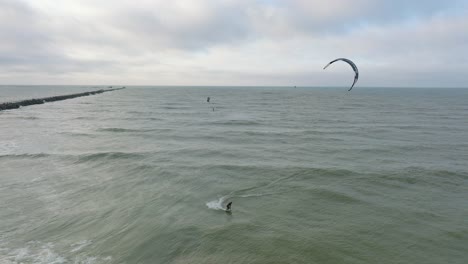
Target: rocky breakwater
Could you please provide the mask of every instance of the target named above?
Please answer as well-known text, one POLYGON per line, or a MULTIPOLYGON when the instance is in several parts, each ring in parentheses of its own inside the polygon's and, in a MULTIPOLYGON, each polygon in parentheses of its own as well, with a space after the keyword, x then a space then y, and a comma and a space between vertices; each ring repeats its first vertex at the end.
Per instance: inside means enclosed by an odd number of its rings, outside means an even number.
POLYGON ((56 96, 41 98, 24 100, 16 102, 12 102, 0 103, 0 111, 20 108, 20 107, 39 104, 43 104, 49 102, 59 101, 79 97, 93 95, 116 90, 124 89, 126 87, 121 87, 123 88, 103 89, 99 90, 80 93, 66 95, 56 96))

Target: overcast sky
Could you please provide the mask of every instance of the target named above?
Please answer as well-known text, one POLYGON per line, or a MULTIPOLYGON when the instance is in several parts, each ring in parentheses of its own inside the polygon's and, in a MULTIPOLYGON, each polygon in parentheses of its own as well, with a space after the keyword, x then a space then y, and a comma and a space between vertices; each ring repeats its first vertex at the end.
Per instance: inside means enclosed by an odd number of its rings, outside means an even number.
POLYGON ((360 79, 357 86, 395 86, 468 87, 468 0, 414 0, 200 0, 0 0, 0 84, 33 84, 174 85, 251 85, 346 86, 352 83, 354 74, 349 66, 343 63, 335 63, 324 71, 323 67, 332 59, 344 57, 354 60, 360 70, 360 79))

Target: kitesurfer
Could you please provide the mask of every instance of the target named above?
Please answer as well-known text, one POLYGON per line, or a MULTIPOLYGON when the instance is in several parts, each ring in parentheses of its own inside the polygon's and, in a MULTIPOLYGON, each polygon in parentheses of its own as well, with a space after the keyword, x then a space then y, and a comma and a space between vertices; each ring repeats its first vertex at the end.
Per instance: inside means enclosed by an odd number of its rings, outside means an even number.
POLYGON ((207 97, 207 101, 209 104, 210 101, 210 97, 207 97))
POLYGON ((226 206, 226 211, 230 212, 231 210, 231 208, 232 202, 229 202, 226 206))

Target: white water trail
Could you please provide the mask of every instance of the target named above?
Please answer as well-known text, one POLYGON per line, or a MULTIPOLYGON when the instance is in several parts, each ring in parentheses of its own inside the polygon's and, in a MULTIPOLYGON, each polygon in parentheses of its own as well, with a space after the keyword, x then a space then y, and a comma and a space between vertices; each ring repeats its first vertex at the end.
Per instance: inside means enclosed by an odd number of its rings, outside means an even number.
POLYGON ((226 211, 226 205, 230 199, 237 198, 242 198, 259 197, 280 194, 288 191, 286 190, 274 192, 262 192, 260 191, 270 190, 273 186, 282 181, 292 178, 296 176, 295 174, 288 176, 279 178, 261 186, 257 186, 246 188, 240 190, 234 191, 217 199, 207 202, 206 205, 209 209, 226 211))

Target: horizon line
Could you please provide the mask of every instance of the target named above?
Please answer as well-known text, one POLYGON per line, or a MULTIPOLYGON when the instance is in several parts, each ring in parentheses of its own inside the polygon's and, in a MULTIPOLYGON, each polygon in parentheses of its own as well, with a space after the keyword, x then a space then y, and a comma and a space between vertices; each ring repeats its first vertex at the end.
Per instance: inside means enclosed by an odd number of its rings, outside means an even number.
MULTIPOLYGON (((344 89, 349 87, 347 86, 322 86, 292 85, 160 85, 162 84, 154 85, 135 85, 121 84, 117 85, 109 84, 0 84, 0 87, 9 86, 64 86, 75 87, 79 86, 90 87, 110 87, 114 88, 121 87, 131 88, 144 87, 221 87, 237 87, 241 88, 254 87, 261 87, 284 88, 342 88, 344 89)), ((383 88, 393 89, 397 88, 412 89, 468 89, 468 86, 452 86, 448 87, 436 86, 359 86, 353 88, 362 88, 366 89, 383 88)))

